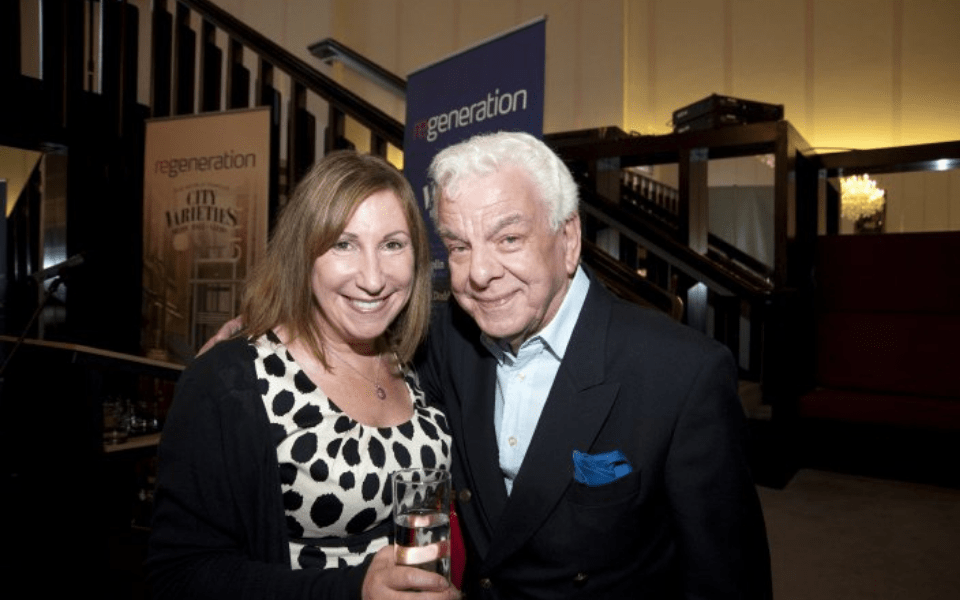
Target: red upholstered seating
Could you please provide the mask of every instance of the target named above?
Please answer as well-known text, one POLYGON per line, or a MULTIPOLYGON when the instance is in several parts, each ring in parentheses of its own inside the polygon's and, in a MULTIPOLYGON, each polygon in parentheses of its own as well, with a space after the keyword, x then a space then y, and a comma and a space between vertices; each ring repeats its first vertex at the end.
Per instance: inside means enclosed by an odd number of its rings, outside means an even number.
POLYGON ((818 243, 817 277, 817 388, 800 398, 799 410, 802 417, 898 425, 915 428, 960 429, 960 232, 842 236, 822 237, 818 243))

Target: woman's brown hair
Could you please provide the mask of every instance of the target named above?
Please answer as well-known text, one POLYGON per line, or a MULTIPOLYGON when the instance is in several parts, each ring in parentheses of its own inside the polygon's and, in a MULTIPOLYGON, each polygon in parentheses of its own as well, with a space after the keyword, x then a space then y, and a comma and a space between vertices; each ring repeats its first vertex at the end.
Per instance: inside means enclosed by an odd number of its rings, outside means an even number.
POLYGON ((292 198, 282 209, 263 259, 255 267, 245 286, 241 312, 246 337, 257 338, 276 326, 282 326, 295 338, 301 338, 321 362, 328 367, 317 317, 325 318, 313 295, 311 284, 311 274, 315 260, 332 247, 342 233, 357 207, 372 194, 386 190, 393 192, 400 201, 410 232, 414 257, 414 277, 409 301, 387 329, 378 346, 380 351, 393 351, 401 363, 408 362, 427 332, 431 299, 431 278, 429 249, 425 224, 411 186, 397 169, 381 158, 349 151, 335 151, 321 158, 299 183, 292 198))

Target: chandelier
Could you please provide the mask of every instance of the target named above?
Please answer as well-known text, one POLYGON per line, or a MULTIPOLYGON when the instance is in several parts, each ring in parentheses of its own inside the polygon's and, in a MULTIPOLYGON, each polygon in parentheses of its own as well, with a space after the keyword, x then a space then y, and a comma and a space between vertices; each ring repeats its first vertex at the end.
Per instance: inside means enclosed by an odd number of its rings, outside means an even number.
POLYGON ((854 221, 874 214, 883 209, 885 201, 885 191, 876 187, 877 183, 865 174, 840 178, 841 190, 841 213, 844 218, 854 221))

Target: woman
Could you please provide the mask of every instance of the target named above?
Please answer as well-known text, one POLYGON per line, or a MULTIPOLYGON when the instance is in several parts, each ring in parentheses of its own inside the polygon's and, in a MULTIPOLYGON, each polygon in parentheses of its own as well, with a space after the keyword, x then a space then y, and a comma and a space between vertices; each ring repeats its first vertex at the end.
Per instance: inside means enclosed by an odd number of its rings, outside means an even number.
POLYGON ((148 568, 155 598, 376 598, 395 590, 408 590, 419 598, 454 599, 458 593, 439 576, 414 568, 395 565, 387 537, 392 530, 390 472, 410 466, 450 468, 449 434, 442 413, 427 405, 406 365, 425 334, 429 316, 430 290, 429 254, 424 226, 410 185, 397 170, 380 158, 339 151, 323 158, 303 180, 278 221, 265 256, 247 281, 241 313, 245 335, 216 345, 183 372, 163 435, 148 568))

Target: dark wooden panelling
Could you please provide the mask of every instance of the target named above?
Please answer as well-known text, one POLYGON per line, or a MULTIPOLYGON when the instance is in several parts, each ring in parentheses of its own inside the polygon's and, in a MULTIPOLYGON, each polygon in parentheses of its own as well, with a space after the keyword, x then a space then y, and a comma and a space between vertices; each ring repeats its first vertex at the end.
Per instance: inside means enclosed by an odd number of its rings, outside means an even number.
POLYGON ((296 185, 309 169, 315 161, 316 133, 316 117, 306 109, 307 91, 305 87, 298 83, 292 84, 289 116, 288 145, 288 178, 291 188, 296 185))
POLYGON ((221 107, 221 95, 223 68, 222 64, 223 58, 223 52, 216 44, 216 30, 211 22, 204 20, 202 24, 200 58, 201 65, 200 80, 200 112, 220 111, 221 107))
POLYGON ((123 125, 127 117, 128 107, 134 106, 137 101, 137 76, 139 49, 138 38, 139 11, 137 7, 126 3, 103 3, 103 29, 102 83, 101 95, 105 104, 107 114, 111 121, 110 126, 116 135, 123 135, 123 125))
POLYGON ((66 124, 65 103, 65 91, 64 87, 66 66, 65 61, 66 48, 64 47, 66 35, 65 24, 65 7, 62 0, 52 0, 45 4, 41 16, 41 25, 43 33, 41 41, 43 58, 41 70, 41 78, 44 83, 47 101, 47 110, 50 116, 50 122, 61 128, 66 124))
POLYGON ((237 41, 231 38, 228 48, 227 69, 227 108, 231 109, 248 107, 250 103, 250 71, 243 65, 243 45, 237 41))
POLYGON ((195 113, 196 99, 195 85, 196 73, 196 33, 190 26, 190 11, 182 4, 177 4, 175 19, 175 31, 176 39, 173 66, 174 77, 173 84, 173 95, 175 99, 175 115, 190 114, 195 113))
POLYGON ((280 133, 281 95, 274 85, 274 68, 271 63, 261 58, 258 63, 258 70, 257 89, 256 93, 258 106, 267 106, 271 107, 270 145, 269 194, 269 227, 271 231, 279 210, 279 145, 280 133))
POLYGON ((21 72, 21 38, 20 3, 8 1, 0 3, 0 81, 6 81, 15 76, 19 76, 21 72))
POLYGON ((172 51, 173 17, 166 8, 166 0, 155 0, 152 18, 152 66, 151 89, 151 102, 152 116, 157 117, 169 116, 171 112, 172 72, 172 51))
POLYGON ((334 150, 347 149, 355 149, 355 145, 346 137, 346 114, 335 106, 330 104, 328 114, 328 123, 325 135, 325 152, 330 152, 334 150))

